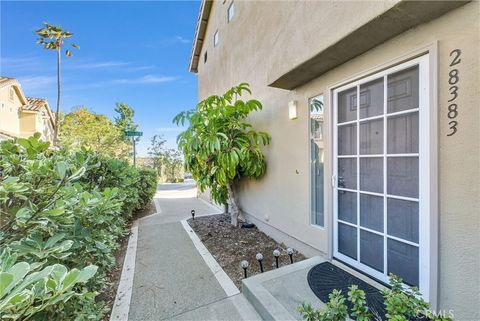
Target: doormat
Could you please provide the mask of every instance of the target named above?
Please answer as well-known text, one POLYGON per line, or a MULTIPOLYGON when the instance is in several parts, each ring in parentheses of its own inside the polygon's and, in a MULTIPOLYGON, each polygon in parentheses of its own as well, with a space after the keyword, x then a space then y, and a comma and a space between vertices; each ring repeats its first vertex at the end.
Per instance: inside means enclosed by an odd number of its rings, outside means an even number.
MULTIPOLYGON (((343 296, 346 298, 348 291, 348 287, 352 285, 356 285, 365 292, 367 305, 374 315, 380 316, 381 320, 385 320, 385 315, 384 300, 380 290, 374 287, 362 280, 328 262, 324 262, 313 267, 308 274, 308 283, 313 292, 321 301, 325 303, 329 301, 329 294, 333 292, 334 289, 341 290, 343 296)), ((345 303, 346 303, 350 312, 352 306, 348 299, 345 303)))

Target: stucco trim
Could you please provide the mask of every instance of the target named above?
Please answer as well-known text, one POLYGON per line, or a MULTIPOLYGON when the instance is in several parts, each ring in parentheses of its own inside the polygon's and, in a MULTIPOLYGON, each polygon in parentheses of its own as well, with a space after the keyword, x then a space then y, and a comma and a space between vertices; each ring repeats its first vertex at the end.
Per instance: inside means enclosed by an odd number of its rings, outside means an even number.
POLYGON ((198 66, 200 55, 204 40, 208 22, 209 17, 213 3, 213 0, 203 0, 200 7, 199 17, 198 17, 192 49, 189 65, 189 71, 194 73, 198 73, 198 66))
POLYGON ((272 75, 272 79, 269 82, 269 86, 278 88, 291 90, 300 86, 316 78, 339 65, 344 63, 386 41, 416 26, 434 19, 471 1, 458 0, 460 1, 402 1, 388 10, 358 28, 335 43, 329 46, 309 59, 280 75, 272 75))

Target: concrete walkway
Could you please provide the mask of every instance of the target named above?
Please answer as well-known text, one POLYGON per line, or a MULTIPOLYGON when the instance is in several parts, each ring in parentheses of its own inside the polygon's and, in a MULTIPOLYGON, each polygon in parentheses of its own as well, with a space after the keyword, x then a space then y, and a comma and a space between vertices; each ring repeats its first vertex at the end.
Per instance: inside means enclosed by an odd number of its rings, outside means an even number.
POLYGON ((197 216, 220 213, 218 209, 196 198, 196 188, 192 181, 181 184, 163 184, 159 186, 155 199, 157 209, 157 213, 139 220, 138 225, 138 233, 131 299, 128 314, 128 320, 133 321, 176 320, 259 320, 260 318, 248 301, 240 294, 228 296, 209 267, 205 262, 179 220, 189 218, 191 209, 195 209, 197 216))

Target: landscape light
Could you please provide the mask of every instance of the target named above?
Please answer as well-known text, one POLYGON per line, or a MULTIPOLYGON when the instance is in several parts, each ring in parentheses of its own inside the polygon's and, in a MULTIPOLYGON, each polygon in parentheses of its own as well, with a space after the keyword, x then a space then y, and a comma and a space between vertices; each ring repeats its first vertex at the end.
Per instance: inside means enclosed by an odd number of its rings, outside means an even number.
POLYGON ((294 252, 292 248, 287 248, 287 254, 288 254, 290 258, 290 262, 293 263, 293 254, 294 252))
POLYGON ((191 211, 192 220, 194 220, 195 216, 195 211, 193 208, 191 211))
POLYGON ((275 257, 276 264, 276 268, 279 268, 279 263, 278 259, 279 261, 280 251, 277 249, 276 248, 273 252, 273 256, 275 257))
POLYGON ((256 259, 259 263, 261 272, 262 273, 264 272, 263 267, 262 260, 263 262, 263 255, 261 253, 257 253, 256 255, 256 259))
POLYGON ((241 263, 241 267, 243 268, 244 272, 244 278, 247 278, 247 269, 249 265, 248 261, 244 260, 242 260, 241 263))

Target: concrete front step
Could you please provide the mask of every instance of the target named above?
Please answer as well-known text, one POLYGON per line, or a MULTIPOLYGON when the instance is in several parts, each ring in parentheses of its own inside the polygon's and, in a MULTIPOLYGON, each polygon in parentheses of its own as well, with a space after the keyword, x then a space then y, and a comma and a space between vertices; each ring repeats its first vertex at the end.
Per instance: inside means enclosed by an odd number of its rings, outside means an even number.
POLYGON ((308 271, 314 266, 326 261, 324 258, 318 256, 306 260, 247 278, 242 281, 242 286, 243 294, 259 313, 263 320, 302 320, 301 316, 295 309, 302 303, 310 303, 316 307, 321 307, 324 305, 315 295, 311 290, 308 284, 307 277, 308 271))

